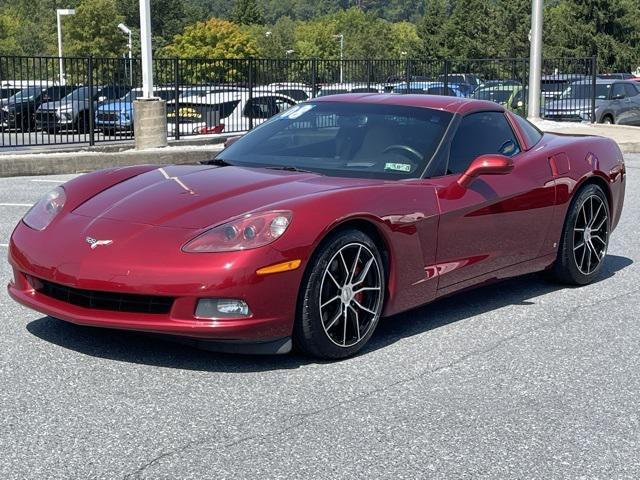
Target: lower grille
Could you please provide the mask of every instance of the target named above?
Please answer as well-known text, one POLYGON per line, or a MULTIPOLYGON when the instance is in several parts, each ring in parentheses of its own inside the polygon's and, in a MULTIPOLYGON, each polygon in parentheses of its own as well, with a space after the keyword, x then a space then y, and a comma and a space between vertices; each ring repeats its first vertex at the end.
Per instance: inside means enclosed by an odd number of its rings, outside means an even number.
POLYGON ((120 119, 120 116, 116 113, 105 113, 99 112, 97 115, 97 120, 99 121, 110 122, 114 122, 119 123, 120 119))
POLYGON ((51 298, 84 308, 134 313, 167 314, 171 309, 174 299, 170 297, 132 294, 126 294, 110 292, 77 289, 39 279, 33 279, 32 283, 36 291, 51 298))

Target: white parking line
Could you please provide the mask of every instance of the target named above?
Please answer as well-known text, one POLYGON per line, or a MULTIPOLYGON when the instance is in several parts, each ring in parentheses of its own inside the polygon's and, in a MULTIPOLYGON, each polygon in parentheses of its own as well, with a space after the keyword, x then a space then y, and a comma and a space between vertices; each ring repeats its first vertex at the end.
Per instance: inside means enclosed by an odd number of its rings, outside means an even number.
POLYGON ((66 180, 62 180, 44 179, 34 179, 30 180, 33 182, 48 183, 62 183, 66 182, 66 180))
POLYGON ((31 207, 32 205, 33 204, 21 203, 0 203, 0 206, 22 207, 31 207))
POLYGON ((8 247, 8 244, 0 244, 0 247, 8 247))

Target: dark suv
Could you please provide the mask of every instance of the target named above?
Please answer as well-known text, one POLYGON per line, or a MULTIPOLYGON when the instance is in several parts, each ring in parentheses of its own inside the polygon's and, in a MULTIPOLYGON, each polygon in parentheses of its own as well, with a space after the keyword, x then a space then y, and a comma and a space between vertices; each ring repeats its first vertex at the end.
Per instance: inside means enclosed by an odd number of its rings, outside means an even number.
POLYGON ((95 112, 98 106, 105 102, 120 98, 129 92, 130 87, 116 86, 96 86, 92 88, 87 86, 83 86, 76 89, 64 98, 42 104, 36 111, 36 125, 38 129, 43 129, 51 133, 61 130, 75 130, 80 133, 85 133, 89 131, 91 118, 91 104, 95 112))
POLYGON ((19 129, 23 131, 31 131, 35 126, 35 115, 36 111, 43 103, 57 101, 66 96, 73 91, 74 87, 64 86, 51 86, 49 87, 28 87, 15 94, 7 100, 0 112, 0 126, 5 129, 19 129))

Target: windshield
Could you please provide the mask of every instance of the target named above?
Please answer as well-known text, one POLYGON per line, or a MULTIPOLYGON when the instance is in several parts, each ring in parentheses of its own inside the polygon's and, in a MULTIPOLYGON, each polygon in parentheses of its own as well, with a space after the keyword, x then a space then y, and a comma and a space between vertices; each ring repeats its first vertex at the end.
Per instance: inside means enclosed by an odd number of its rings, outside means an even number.
POLYGON ((16 102, 33 100, 38 93, 42 92, 43 88, 39 87, 28 87, 16 93, 8 99, 8 102, 16 102))
POLYGON ((476 99, 483 100, 487 100, 499 103, 506 103, 512 94, 513 90, 486 89, 485 89, 484 90, 480 90, 474 93, 473 96, 476 99))
MULTIPOLYGON (((576 85, 571 85, 565 89, 560 98, 563 99, 591 99, 593 90, 591 85, 583 84, 574 84, 576 85)), ((611 87, 611 84, 596 84, 596 99, 607 99, 609 95, 609 91, 611 87)))
POLYGON ((297 105, 263 124, 221 152, 217 157, 237 166, 272 166, 291 167, 333 176, 369 178, 398 179, 420 177, 434 154, 452 118, 452 113, 425 108, 390 105, 334 102, 317 102, 297 105))
POLYGON ((64 96, 64 100, 68 102, 71 101, 81 101, 85 99, 88 95, 89 93, 89 87, 80 87, 65 97, 64 96))

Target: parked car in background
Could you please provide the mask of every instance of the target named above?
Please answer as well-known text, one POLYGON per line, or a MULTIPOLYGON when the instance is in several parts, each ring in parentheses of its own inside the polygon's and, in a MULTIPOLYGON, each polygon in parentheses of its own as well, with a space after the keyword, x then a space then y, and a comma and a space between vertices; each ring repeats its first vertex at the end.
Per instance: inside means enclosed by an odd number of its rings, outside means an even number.
MULTIPOLYGON (((133 101, 142 96, 142 88, 137 88, 132 90, 121 98, 103 103, 97 108, 95 118, 95 127, 107 133, 124 132, 132 132, 134 128, 133 101)), ((175 100, 176 91, 175 87, 159 87, 154 90, 153 95, 166 101, 175 100)))
POLYGON ((411 82, 407 87, 407 83, 400 84, 394 87, 392 92, 399 94, 417 94, 440 95, 459 97, 465 97, 465 96, 457 84, 449 84, 446 88, 442 82, 429 81, 431 82, 411 82))
MULTIPOLYGON (((469 73, 449 73, 446 77, 448 83, 464 83, 472 85, 474 89, 481 85, 483 81, 480 77, 475 74, 469 73)), ((444 82, 445 78, 445 75, 441 75, 437 77, 437 81, 444 82)))
POLYGON ((14 87, 0 87, 0 105, 2 105, 2 101, 7 99, 20 91, 20 88, 14 87))
POLYGON ((0 110, 0 127, 4 129, 18 129, 24 132, 28 132, 35 128, 35 117, 37 109, 44 103, 57 101, 69 94, 76 88, 72 86, 61 86, 42 87, 29 87, 20 91, 8 99, 6 103, 0 110))
MULTIPOLYGON (((515 88, 512 94, 504 106, 510 111, 522 117, 526 117, 527 115, 528 87, 524 87, 520 86, 515 88)), ((543 108, 547 100, 542 93, 539 100, 540 108, 543 108)))
POLYGON ((484 84, 474 91, 472 98, 480 100, 489 100, 504 106, 508 103, 513 94, 517 90, 522 88, 518 85, 488 84, 490 85, 484 84))
POLYGON ((556 74, 552 75, 546 75, 541 77, 541 89, 543 96, 547 99, 554 99, 560 96, 565 89, 572 83, 576 82, 587 83, 591 82, 591 78, 585 75, 575 74, 556 74))
POLYGON ((170 136, 174 136, 176 127, 176 114, 178 118, 178 126, 180 134, 207 134, 229 132, 241 132, 248 131, 251 125, 256 126, 262 123, 271 117, 288 109, 297 103, 293 98, 281 94, 265 93, 258 93, 251 95, 247 92, 237 92, 233 93, 214 94, 202 96, 194 96, 180 99, 176 110, 176 101, 168 102, 168 131, 170 136))
MULTIPOLYGON (((598 79, 596 83, 595 96, 595 122, 602 123, 632 125, 640 125, 640 86, 635 82, 631 81, 598 79)), ((593 89, 591 84, 573 83, 564 91, 558 99, 546 103, 542 112, 543 118, 558 121, 593 121, 591 117, 593 89)))
POLYGON ((604 73, 596 75, 598 76, 596 77, 602 79, 617 80, 635 80, 636 78, 633 74, 629 73, 604 73))
POLYGON ((129 91, 131 87, 117 86, 98 86, 94 87, 82 86, 60 100, 44 103, 36 110, 36 127, 52 133, 62 130, 75 130, 79 133, 85 133, 89 131, 90 125, 90 106, 97 110, 98 106, 104 102, 122 97, 129 91))
POLYGON ((493 79, 491 80, 487 80, 483 81, 483 83, 478 86, 476 90, 481 88, 496 87, 502 87, 521 86, 522 82, 518 80, 512 79, 493 79))
POLYGON ((349 93, 379 93, 384 91, 384 87, 380 84, 363 82, 361 83, 345 83, 327 84, 321 85, 317 95, 319 97, 330 95, 349 93))
POLYGON ((309 86, 303 83, 287 82, 283 82, 279 83, 272 83, 265 87, 257 87, 257 90, 261 92, 268 92, 281 94, 290 97, 299 102, 307 100, 313 96, 313 89, 309 86))

